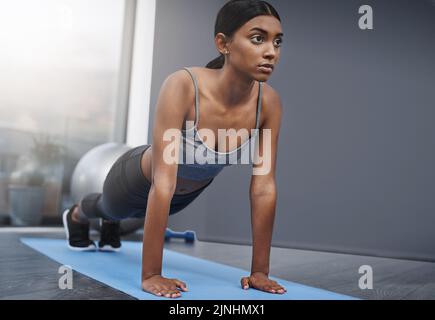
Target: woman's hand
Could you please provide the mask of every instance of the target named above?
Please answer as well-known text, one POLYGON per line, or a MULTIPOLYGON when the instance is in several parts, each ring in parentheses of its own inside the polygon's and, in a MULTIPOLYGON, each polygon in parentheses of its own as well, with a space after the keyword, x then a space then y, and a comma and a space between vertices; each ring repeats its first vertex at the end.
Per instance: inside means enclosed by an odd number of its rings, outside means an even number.
POLYGON ((154 294, 158 296, 163 296, 169 298, 176 298, 181 296, 179 288, 183 291, 188 291, 187 287, 185 283, 177 279, 171 279, 165 278, 159 275, 154 275, 149 278, 142 281, 142 289, 147 292, 154 294))
POLYGON ((243 277, 241 280, 241 285, 243 289, 247 290, 249 287, 264 291, 271 293, 275 293, 282 294, 286 292, 287 290, 276 282, 277 281, 270 280, 266 274, 260 272, 256 272, 247 277, 243 277))

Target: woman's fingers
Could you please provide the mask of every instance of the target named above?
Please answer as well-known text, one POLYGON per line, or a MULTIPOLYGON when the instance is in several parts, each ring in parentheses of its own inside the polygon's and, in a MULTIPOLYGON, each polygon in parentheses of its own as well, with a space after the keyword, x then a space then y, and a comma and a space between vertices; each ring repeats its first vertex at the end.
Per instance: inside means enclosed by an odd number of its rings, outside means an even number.
POLYGON ((175 298, 180 296, 181 295, 179 291, 178 290, 164 289, 159 292, 165 297, 170 298, 175 298))
POLYGON ((276 293, 283 293, 284 291, 284 289, 278 286, 279 287, 274 287, 273 290, 275 290, 276 293))
POLYGON ((155 289, 152 291, 151 290, 152 293, 158 296, 162 296, 161 292, 155 289))
POLYGON ((270 279, 264 279, 253 277, 243 277, 241 280, 241 284, 242 288, 246 290, 247 289, 251 287, 259 290, 271 293, 277 293, 282 294, 286 292, 286 289, 284 288, 275 281, 270 279))
POLYGON ((170 298, 176 298, 181 296, 180 287, 182 291, 187 291, 187 287, 185 283, 177 279, 170 279, 164 278, 160 276, 156 276, 142 281, 142 286, 143 290, 144 290, 155 295, 170 298))
POLYGON ((286 289, 279 285, 274 285, 272 286, 267 286, 265 287, 265 291, 268 291, 272 293, 277 293, 282 294, 286 292, 286 289))
POLYGON ((184 291, 188 291, 186 283, 184 283, 184 282, 177 279, 173 279, 173 280, 177 287, 181 288, 184 291))
POLYGON ((169 298, 175 298, 181 296, 181 293, 174 287, 165 287, 155 286, 151 288, 148 291, 154 294, 154 295, 161 296, 169 298))
POLYGON ((267 292, 276 294, 274 293, 282 294, 286 292, 287 290, 276 282, 272 281, 268 281, 268 282, 257 285, 253 285, 258 289, 267 292))
POLYGON ((180 288, 184 291, 187 291, 187 287, 185 283, 177 279, 169 279, 170 283, 171 284, 165 286, 160 292, 162 295, 168 298, 176 298, 181 296, 181 292, 177 289, 180 288))
POLYGON ((241 285, 243 289, 247 290, 249 287, 249 277, 243 277, 241 280, 241 285))
POLYGON ((171 290, 169 293, 169 297, 172 298, 176 298, 181 296, 181 294, 178 290, 176 291, 171 290))
POLYGON ((279 285, 276 289, 277 292, 280 293, 285 293, 286 291, 286 289, 284 287, 280 286, 279 285))
POLYGON ((153 286, 148 290, 148 291, 158 296, 159 296, 163 295, 161 293, 161 289, 157 287, 153 286))

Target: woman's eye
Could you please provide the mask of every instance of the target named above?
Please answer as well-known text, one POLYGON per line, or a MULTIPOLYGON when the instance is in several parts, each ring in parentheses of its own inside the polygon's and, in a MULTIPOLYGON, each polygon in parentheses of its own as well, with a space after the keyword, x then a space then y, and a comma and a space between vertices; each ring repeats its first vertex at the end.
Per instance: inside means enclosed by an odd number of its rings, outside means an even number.
MULTIPOLYGON (((255 42, 258 43, 262 42, 263 36, 259 35, 253 37, 250 39, 257 39, 255 42), (261 40, 257 41, 259 39, 261 40)), ((280 38, 279 38, 275 40, 275 46, 280 47, 282 43, 282 39, 280 38)))
POLYGON ((253 37, 251 38, 253 39, 262 39, 262 36, 258 35, 253 37))

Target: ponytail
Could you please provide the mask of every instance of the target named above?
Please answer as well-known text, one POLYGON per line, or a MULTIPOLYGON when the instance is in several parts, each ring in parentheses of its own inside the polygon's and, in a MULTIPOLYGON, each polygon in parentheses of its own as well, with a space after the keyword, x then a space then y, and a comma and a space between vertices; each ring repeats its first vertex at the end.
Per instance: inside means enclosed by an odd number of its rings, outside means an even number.
POLYGON ((225 57, 222 53, 220 56, 209 62, 206 66, 206 68, 213 69, 221 69, 224 65, 225 61, 225 57))

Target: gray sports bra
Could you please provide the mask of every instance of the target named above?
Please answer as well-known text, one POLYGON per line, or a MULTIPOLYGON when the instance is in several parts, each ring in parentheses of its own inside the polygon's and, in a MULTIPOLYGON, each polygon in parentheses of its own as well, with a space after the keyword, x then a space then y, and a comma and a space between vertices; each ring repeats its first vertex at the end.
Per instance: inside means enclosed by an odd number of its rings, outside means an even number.
POLYGON ((262 89, 262 83, 259 81, 259 89, 257 101, 256 124, 255 129, 251 130, 251 138, 247 140, 238 148, 225 153, 216 151, 210 148, 203 141, 198 133, 197 126, 199 119, 199 98, 197 81, 195 76, 189 68, 183 68, 188 71, 193 80, 195 89, 195 120, 194 124, 191 128, 183 130, 181 135, 179 155, 179 160, 177 176, 187 179, 200 181, 213 178, 218 175, 223 168, 235 164, 250 164, 254 150, 256 138, 258 134, 261 107, 262 89))

